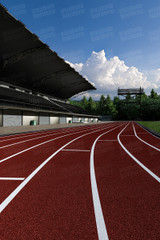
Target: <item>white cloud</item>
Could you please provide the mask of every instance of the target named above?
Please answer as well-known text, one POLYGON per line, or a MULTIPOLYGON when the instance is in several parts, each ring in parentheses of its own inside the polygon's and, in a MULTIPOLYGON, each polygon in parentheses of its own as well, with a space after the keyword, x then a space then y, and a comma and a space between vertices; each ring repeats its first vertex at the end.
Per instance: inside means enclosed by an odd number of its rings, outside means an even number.
POLYGON ((78 63, 74 64, 70 63, 71 66, 82 75, 87 78, 90 82, 94 83, 98 91, 86 94, 96 98, 102 94, 107 95, 107 94, 116 95, 118 87, 121 88, 136 88, 143 87, 145 90, 145 92, 149 92, 153 88, 158 89, 160 82, 160 69, 153 71, 145 73, 140 72, 136 67, 129 67, 121 60, 116 56, 108 60, 105 55, 105 50, 98 52, 93 51, 91 55, 85 63, 78 63))
POLYGON ((158 86, 160 85, 160 69, 155 69, 157 70, 147 71, 145 72, 145 76, 146 75, 149 80, 150 78, 150 81, 158 86))
POLYGON ((77 63, 73 64, 67 61, 65 61, 69 64, 71 64, 69 65, 77 71, 77 72, 81 72, 83 65, 83 63, 77 63))

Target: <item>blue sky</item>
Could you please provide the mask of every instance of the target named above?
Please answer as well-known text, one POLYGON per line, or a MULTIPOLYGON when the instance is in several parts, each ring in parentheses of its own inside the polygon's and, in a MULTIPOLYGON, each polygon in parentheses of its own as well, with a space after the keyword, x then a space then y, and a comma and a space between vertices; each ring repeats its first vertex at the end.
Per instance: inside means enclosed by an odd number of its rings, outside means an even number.
MULTIPOLYGON (((131 71, 134 76, 133 70, 129 67, 135 67, 140 73, 145 74, 146 79, 142 79, 150 82, 150 78, 154 84, 148 85, 148 89, 152 88, 157 81, 157 71, 160 67, 160 0, 133 0, 135 1, 127 0, 76 0, 24 0, 2 0, 1 2, 14 16, 25 24, 27 28, 38 35, 41 40, 49 45, 51 49, 57 52, 59 56, 70 62, 76 69, 75 63, 83 63, 83 69, 78 67, 78 70, 89 78, 91 74, 86 75, 89 69, 85 72, 88 58, 91 66, 91 59, 95 61, 96 57, 102 61, 108 59, 107 67, 110 69, 112 65, 110 59, 114 58, 114 63, 118 68, 124 63, 123 69, 128 66, 128 77, 131 71), (118 56, 118 59, 113 57, 118 56), (102 55, 102 50, 104 50, 102 55)), ((91 82, 100 83, 94 79, 89 79, 91 82)), ((133 78, 128 78, 131 82, 133 78)), ((142 85, 146 84, 143 80, 142 85)), ((154 87, 159 89, 158 85, 154 87)), ((118 74, 116 69, 116 76, 118 74)))

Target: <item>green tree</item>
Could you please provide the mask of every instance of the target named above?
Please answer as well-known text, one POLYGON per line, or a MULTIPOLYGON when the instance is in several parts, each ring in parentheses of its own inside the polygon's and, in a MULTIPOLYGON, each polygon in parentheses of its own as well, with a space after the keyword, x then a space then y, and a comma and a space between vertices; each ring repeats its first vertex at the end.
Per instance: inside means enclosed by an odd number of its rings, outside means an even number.
POLYGON ((106 99, 105 100, 105 111, 106 115, 112 115, 113 105, 113 101, 111 99, 109 94, 108 94, 106 99))
POLYGON ((80 103, 81 107, 86 110, 87 110, 88 106, 88 102, 86 97, 84 96, 80 103))
POLYGON ((110 95, 108 94, 106 98, 105 99, 104 95, 101 95, 100 100, 98 103, 97 109, 97 113, 100 115, 104 116, 105 115, 110 115, 115 119, 117 115, 118 112, 116 106, 111 99, 110 95))
POLYGON ((112 115, 114 119, 119 119, 119 115, 120 101, 119 97, 115 96, 113 101, 114 109, 112 115))
POLYGON ((114 105, 118 106, 118 105, 120 101, 119 97, 115 96, 113 102, 114 105))
POLYGON ((104 95, 101 95, 100 100, 98 104, 98 109, 97 110, 98 114, 103 115, 105 115, 105 99, 104 95))
POLYGON ((126 96, 126 101, 130 101, 131 100, 131 96, 129 92, 126 96))
POLYGON ((89 97, 88 104, 87 105, 87 109, 90 113, 95 114, 96 112, 96 105, 95 101, 93 101, 92 97, 89 97))
POLYGON ((140 99, 140 95, 135 97, 136 102, 132 100, 131 96, 127 94, 126 98, 129 100, 127 102, 125 98, 124 100, 120 100, 116 95, 112 101, 109 94, 105 99, 105 95, 101 95, 100 100, 96 102, 90 97, 87 101, 87 98, 85 97, 80 101, 69 100, 71 104, 82 107, 82 108, 86 110, 92 114, 103 115, 112 115, 113 119, 124 120, 134 120, 142 118, 142 120, 160 120, 160 96, 152 89, 149 96, 148 96, 144 93, 141 97, 141 104, 138 104, 140 99))
POLYGON ((157 99, 158 97, 158 95, 154 90, 153 88, 150 93, 150 96, 149 97, 153 99, 157 99))
POLYGON ((145 93, 141 95, 141 101, 145 101, 149 98, 148 97, 145 93))

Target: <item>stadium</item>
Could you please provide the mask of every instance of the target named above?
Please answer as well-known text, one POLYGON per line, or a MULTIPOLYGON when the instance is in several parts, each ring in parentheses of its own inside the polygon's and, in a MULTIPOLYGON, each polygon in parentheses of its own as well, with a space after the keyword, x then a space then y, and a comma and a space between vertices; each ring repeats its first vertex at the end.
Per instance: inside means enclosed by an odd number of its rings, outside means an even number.
MULTIPOLYGON (((128 67, 116 56, 107 61, 103 50, 100 54, 95 54, 81 66, 86 67, 91 59, 90 76, 84 71, 79 71, 71 59, 67 59, 71 66, 63 59, 67 58, 71 50, 79 49, 81 45, 87 55, 91 48, 96 49, 105 45, 110 49, 116 50, 118 46, 122 53, 126 50, 128 43, 132 43, 130 49, 133 53, 135 49, 132 41, 145 44, 146 35, 142 38, 142 30, 138 23, 143 23, 152 30, 156 23, 155 15, 159 26, 160 7, 153 2, 138 1, 131 6, 125 1, 115 0, 113 4, 102 1, 82 1, 78 3, 72 0, 62 1, 33 1, 3 0, 9 11, 0 3, 0 217, 0 240, 137 240, 160 240, 160 186, 160 121, 145 122, 140 120, 160 120, 160 96, 152 89, 151 94, 146 96, 143 86, 138 88, 137 74, 144 78, 135 67, 128 67), (51 50, 52 34, 50 44, 46 44, 14 17, 13 10, 22 15, 23 22, 30 22, 29 28, 36 32, 36 28, 32 28, 35 22, 43 30, 52 20, 59 31, 55 40, 58 46, 56 51, 51 50), (101 94, 100 101, 94 102, 91 96, 95 97, 101 93, 107 94, 114 84, 114 81, 105 81, 106 74, 112 80, 116 80, 117 95, 112 102, 109 93, 106 97, 101 94), (90 81, 94 82, 98 90, 90 94, 89 100, 85 97, 79 102, 86 104, 86 108, 81 105, 74 105, 73 97, 85 92, 97 89, 90 81), (135 26, 137 20, 138 28, 126 31, 126 26, 135 26), (56 52, 65 54, 62 59, 56 52), (150 129, 151 124, 157 128, 150 129), (136 87, 131 85, 135 81, 136 87), (147 9, 150 14, 147 18, 147 9), (120 84, 124 80, 125 85, 120 84)), ((147 53, 151 44, 148 40, 147 53)))
POLYGON ((98 117, 92 115, 80 108, 67 103, 67 99, 82 92, 96 89, 93 85, 77 72, 45 44, 33 33, 28 30, 24 25, 24 24, 15 18, 6 10, 4 6, 0 5, 0 30, 1 34, 0 41, 0 126, 15 126, 40 125, 69 123, 76 122, 96 122, 98 117))

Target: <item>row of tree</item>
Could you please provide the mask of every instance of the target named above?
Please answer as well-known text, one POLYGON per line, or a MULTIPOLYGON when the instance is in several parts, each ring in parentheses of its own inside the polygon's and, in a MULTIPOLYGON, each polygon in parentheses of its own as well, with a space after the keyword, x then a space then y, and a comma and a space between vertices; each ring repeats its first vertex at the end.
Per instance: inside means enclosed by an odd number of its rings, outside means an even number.
POLYGON ((133 97, 128 94, 125 98, 126 99, 120 99, 117 96, 112 100, 109 94, 106 98, 103 94, 101 96, 99 101, 94 101, 90 96, 88 100, 85 96, 81 101, 79 101, 69 100, 71 104, 78 106, 82 108, 91 114, 102 116, 112 116, 113 119, 118 120, 140 120, 138 119, 147 120, 160 120, 160 95, 159 95, 152 89, 150 93, 150 95, 142 94, 140 100, 140 96, 133 97))

